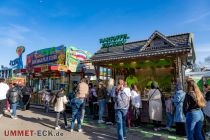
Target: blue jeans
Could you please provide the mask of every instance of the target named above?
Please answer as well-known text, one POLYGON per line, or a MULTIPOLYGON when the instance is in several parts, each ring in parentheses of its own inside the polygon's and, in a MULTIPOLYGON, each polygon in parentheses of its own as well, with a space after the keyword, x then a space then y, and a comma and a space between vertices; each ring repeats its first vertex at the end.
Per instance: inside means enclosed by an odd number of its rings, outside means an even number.
POLYGON ((98 100, 99 104, 99 120, 102 120, 103 118, 103 114, 104 116, 106 102, 105 99, 101 99, 103 100, 98 100))
POLYGON ((77 120, 78 129, 81 129, 81 111, 84 103, 84 99, 82 99, 74 98, 74 100, 73 98, 71 102, 72 110, 72 117, 71 124, 70 128, 73 129, 74 129, 74 125, 76 118, 77 120))
POLYGON ((126 109, 118 109, 114 110, 116 111, 115 115, 116 114, 117 130, 118 140, 124 140, 124 137, 126 137, 126 118, 128 110, 126 109))
POLYGON ((12 105, 11 103, 12 109, 13 111, 11 115, 14 116, 16 116, 16 113, 17 103, 13 103, 12 105))
POLYGON ((172 124, 173 120, 173 116, 172 113, 168 112, 166 112, 167 116, 167 123, 166 127, 170 128, 172 124))
POLYGON ((193 110, 195 111, 187 112, 186 117, 186 125, 187 139, 190 140, 194 140, 193 134, 194 135, 195 135, 198 140, 204 140, 202 133, 202 124, 204 119, 203 112, 200 110, 193 110))

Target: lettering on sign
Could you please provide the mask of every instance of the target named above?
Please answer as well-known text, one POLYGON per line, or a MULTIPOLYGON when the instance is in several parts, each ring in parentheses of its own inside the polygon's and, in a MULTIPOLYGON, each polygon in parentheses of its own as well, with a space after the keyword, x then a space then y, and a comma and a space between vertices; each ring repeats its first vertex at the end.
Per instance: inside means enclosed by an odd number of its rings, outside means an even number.
POLYGON ((53 62, 58 60, 58 58, 57 54, 52 54, 54 55, 45 56, 40 58, 34 59, 32 61, 32 65, 37 65, 46 63, 53 62))
POLYGON ((126 43, 127 39, 129 39, 128 35, 126 34, 121 34, 123 35, 111 36, 113 37, 104 38, 99 40, 100 44, 102 44, 102 48, 107 48, 111 47, 120 46, 124 45, 126 43))

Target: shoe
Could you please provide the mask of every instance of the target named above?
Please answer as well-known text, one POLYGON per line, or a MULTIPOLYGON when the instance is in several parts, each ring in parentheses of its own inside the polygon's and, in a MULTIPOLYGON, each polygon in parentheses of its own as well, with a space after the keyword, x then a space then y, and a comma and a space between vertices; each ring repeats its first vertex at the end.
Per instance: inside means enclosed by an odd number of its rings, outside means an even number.
POLYGON ((56 129, 54 130, 59 130, 60 128, 60 126, 58 126, 54 128, 56 129))
POLYGON ((168 130, 169 131, 170 131, 170 127, 165 127, 164 129, 168 130))
POLYGON ((106 122, 107 125, 113 125, 113 123, 111 122, 106 122))
POLYGON ((12 119, 17 119, 17 117, 15 116, 11 116, 12 119))
POLYGON ((0 114, 0 118, 3 117, 3 114, 0 114))
POLYGON ((65 124, 65 129, 68 129, 70 127, 66 125, 65 124))
POLYGON ((82 132, 82 129, 78 129, 78 132, 82 132))
POLYGON ((106 123, 102 120, 98 120, 98 123, 106 123))
POLYGON ((124 139, 127 139, 127 137, 124 137, 124 139))
POLYGON ((154 128, 154 131, 158 131, 158 128, 154 128))

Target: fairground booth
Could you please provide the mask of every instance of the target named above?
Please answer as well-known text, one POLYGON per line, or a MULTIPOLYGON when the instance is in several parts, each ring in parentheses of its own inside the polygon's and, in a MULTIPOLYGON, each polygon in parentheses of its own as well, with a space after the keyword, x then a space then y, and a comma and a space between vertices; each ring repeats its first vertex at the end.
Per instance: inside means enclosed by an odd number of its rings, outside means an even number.
POLYGON ((62 46, 48 48, 35 51, 30 54, 27 55, 27 59, 26 66, 28 75, 27 80, 34 89, 33 88, 34 93, 32 97, 32 103, 39 104, 41 103, 41 94, 39 94, 39 91, 43 89, 46 85, 47 86, 53 91, 51 92, 55 92, 58 90, 62 87, 65 88, 66 93, 70 92, 71 91, 73 87, 73 83, 77 82, 83 77, 84 77, 86 69, 88 68, 89 64, 80 64, 80 61, 82 61, 90 58, 92 56, 88 52, 83 50, 79 50, 74 47, 65 47, 64 45, 60 45, 62 46))
POLYGON ((6 79, 7 83, 15 83, 21 85, 25 85, 26 81, 26 70, 23 66, 22 55, 25 51, 25 47, 23 46, 19 46, 16 48, 16 52, 18 56, 19 57, 13 60, 10 60, 9 65, 11 66, 7 67, 1 66, 0 73, 0 78, 2 78, 6 79))
POLYGON ((148 39, 139 41, 131 42, 126 43, 126 40, 130 37, 126 34, 100 39, 101 47, 87 62, 90 62, 94 64, 96 71, 97 78, 107 81, 110 78, 114 78, 116 83, 120 77, 127 82, 129 86, 132 84, 137 84, 138 88, 141 92, 142 99, 143 103, 143 110, 144 114, 142 120, 148 121, 148 105, 146 101, 148 100, 147 93, 145 89, 150 87, 151 81, 155 81, 158 83, 159 87, 163 94, 172 94, 171 90, 172 86, 171 82, 179 77, 184 85, 185 73, 185 69, 189 67, 193 64, 195 60, 195 56, 193 44, 193 35, 190 33, 186 33, 166 36, 157 31, 155 31, 148 39))

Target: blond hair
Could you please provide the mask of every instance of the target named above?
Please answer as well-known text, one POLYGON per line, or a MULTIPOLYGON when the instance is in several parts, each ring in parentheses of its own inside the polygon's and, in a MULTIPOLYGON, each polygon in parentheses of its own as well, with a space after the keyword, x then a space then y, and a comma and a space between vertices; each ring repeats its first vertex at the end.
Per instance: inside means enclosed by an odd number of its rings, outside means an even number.
POLYGON ((195 95, 198 106, 201 108, 205 107, 205 100, 202 93, 201 92, 198 86, 195 82, 194 80, 190 80, 187 82, 188 86, 188 94, 190 94, 194 93, 195 95))
POLYGON ((108 82, 107 87, 108 90, 112 90, 112 89, 114 85, 114 79, 112 78, 110 78, 108 82))

